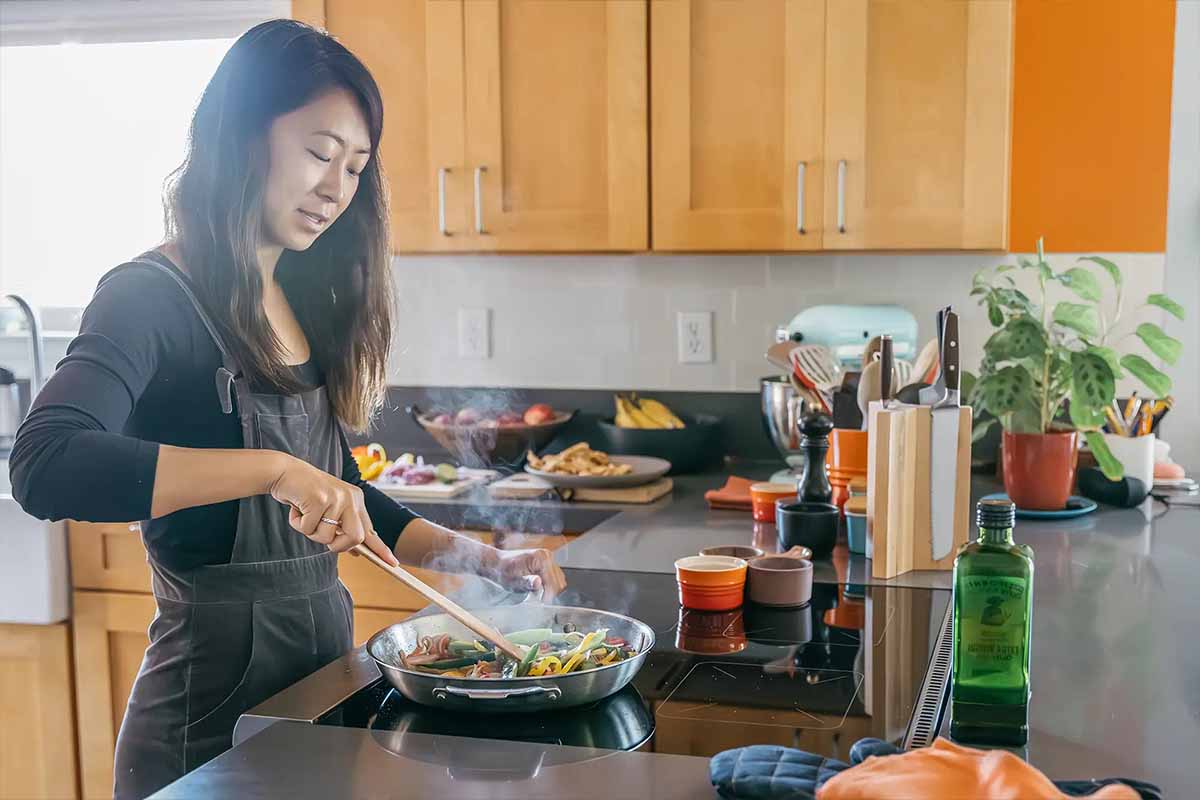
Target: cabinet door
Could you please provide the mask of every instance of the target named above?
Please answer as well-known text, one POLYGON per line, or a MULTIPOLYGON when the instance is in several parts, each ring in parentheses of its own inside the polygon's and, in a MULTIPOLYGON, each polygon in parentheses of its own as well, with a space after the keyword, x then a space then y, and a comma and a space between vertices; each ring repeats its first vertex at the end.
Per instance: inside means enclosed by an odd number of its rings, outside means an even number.
POLYGON ((472 0, 465 3, 465 61, 467 166, 473 186, 472 228, 475 250, 645 250, 648 226, 646 4, 642 0, 472 0))
POLYGON ((148 629, 156 611, 153 596, 80 591, 74 593, 73 623, 74 627, 76 701, 79 726, 79 746, 82 795, 85 800, 112 797, 115 742, 133 684, 149 641, 148 629))
POLYGON ((839 0, 828 4, 826 54, 826 198, 824 248, 829 249, 906 248, 1001 249, 1007 242, 1013 7, 1009 0, 839 0))
POLYGON ((756 0, 752 7, 727 0, 655 0, 651 4, 651 57, 653 200, 653 245, 656 250, 805 250, 821 248, 824 33, 825 0, 756 0))
POLYGON ((68 523, 68 538, 73 588, 140 592, 151 593, 151 574, 138 523, 84 523, 72 521, 68 523))
POLYGON ((396 252, 461 250, 468 246, 466 234, 469 183, 463 167, 462 4, 461 0, 325 0, 326 27, 368 66, 379 86, 385 105, 384 128, 380 154, 389 184, 393 247, 396 252))
POLYGON ((68 623, 54 625, 0 625, 0 748, 0 798, 46 798, 50 800, 74 798, 78 796, 70 652, 68 623))

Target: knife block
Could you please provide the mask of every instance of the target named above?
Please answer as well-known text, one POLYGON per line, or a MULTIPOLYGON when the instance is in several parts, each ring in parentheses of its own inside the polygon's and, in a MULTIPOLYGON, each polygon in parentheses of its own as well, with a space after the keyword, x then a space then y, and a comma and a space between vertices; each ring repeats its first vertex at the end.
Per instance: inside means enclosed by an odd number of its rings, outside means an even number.
POLYGON ((941 487, 954 492, 953 537, 949 554, 940 559, 933 559, 930 492, 933 485, 930 474, 931 456, 931 407, 893 404, 887 409, 875 401, 869 408, 870 443, 868 453, 867 533, 872 553, 872 573, 875 578, 890 578, 915 570, 950 570, 958 550, 969 538, 971 407, 960 407, 957 443, 953 474, 934 478, 941 487))

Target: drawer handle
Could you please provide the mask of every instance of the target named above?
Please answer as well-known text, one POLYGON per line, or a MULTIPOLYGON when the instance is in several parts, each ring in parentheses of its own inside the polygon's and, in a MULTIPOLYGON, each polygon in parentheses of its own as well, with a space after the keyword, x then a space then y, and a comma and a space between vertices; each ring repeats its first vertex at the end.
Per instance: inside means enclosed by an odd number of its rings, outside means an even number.
POLYGON ((846 234, 845 186, 847 163, 844 159, 838 161, 837 188, 837 219, 838 233, 846 234))
POLYGON ((475 227, 476 233, 481 235, 486 233, 484 228, 482 196, 482 173, 486 172, 486 166, 476 166, 474 173, 474 193, 475 215, 475 227))
POLYGON ((802 235, 806 234, 804 217, 805 195, 805 188, 806 162, 798 161, 797 178, 797 210, 796 225, 798 233, 802 235))
POLYGON ((441 166, 438 170, 438 224, 440 233, 444 236, 450 237, 453 234, 447 229, 446 220, 446 177, 451 169, 441 166))

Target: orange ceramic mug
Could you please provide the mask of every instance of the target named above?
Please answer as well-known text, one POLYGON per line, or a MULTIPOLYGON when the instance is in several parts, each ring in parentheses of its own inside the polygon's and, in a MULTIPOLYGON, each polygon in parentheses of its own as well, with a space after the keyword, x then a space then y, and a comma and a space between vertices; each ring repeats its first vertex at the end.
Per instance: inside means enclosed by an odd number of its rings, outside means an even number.
POLYGON ((753 520, 760 522, 775 522, 775 502, 780 499, 795 499, 797 492, 797 486, 793 484, 761 482, 750 485, 750 490, 753 520))

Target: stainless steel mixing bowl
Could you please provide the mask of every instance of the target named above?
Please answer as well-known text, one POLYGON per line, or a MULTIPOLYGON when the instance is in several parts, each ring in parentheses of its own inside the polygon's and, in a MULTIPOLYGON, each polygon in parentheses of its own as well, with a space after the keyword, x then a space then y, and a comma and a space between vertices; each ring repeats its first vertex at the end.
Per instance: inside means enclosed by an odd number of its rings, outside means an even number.
POLYGON ((789 466, 794 469, 803 467, 804 458, 799 446, 801 435, 798 426, 800 418, 808 409, 806 402, 797 392, 787 376, 769 376, 761 379, 760 389, 763 426, 767 434, 789 466))

